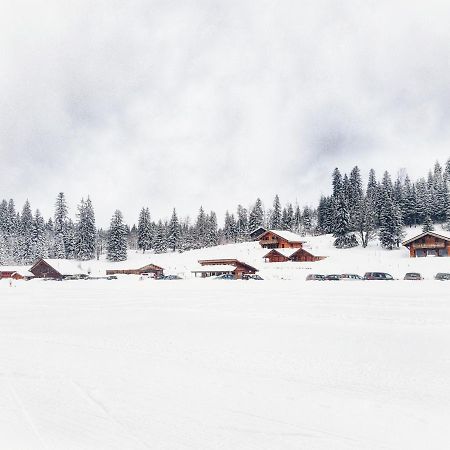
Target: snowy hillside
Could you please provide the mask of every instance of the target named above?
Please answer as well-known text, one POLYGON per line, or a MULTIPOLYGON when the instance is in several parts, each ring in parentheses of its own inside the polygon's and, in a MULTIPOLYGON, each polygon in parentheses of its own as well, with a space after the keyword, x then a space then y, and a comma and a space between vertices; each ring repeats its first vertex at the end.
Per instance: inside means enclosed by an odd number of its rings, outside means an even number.
MULTIPOLYGON (((316 273, 327 274, 348 272, 363 275, 368 271, 382 271, 391 273, 395 278, 402 278, 406 272, 416 271, 422 273, 425 278, 432 278, 438 272, 450 272, 450 259, 444 258, 410 258, 408 250, 403 247, 390 251, 383 249, 377 241, 372 241, 368 248, 357 247, 350 249, 336 249, 333 245, 334 238, 330 235, 321 236, 306 236, 304 248, 315 255, 328 257, 324 260, 315 262, 300 262, 266 263, 263 257, 269 250, 261 248, 258 242, 252 242, 223 245, 180 253, 155 254, 151 252, 144 253, 132 251, 128 251, 128 261, 113 263, 104 260, 81 263, 84 269, 89 270, 94 274, 104 275, 106 268, 138 268, 150 263, 156 264, 164 268, 166 274, 177 274, 187 279, 193 277, 191 271, 198 266, 198 260, 203 259, 226 258, 234 258, 247 263, 259 269, 262 276, 266 279, 288 279, 304 280, 308 273, 316 273)), ((405 239, 412 237, 421 233, 421 227, 405 229, 405 239)), ((439 228, 436 232, 444 234, 449 233, 439 228)))

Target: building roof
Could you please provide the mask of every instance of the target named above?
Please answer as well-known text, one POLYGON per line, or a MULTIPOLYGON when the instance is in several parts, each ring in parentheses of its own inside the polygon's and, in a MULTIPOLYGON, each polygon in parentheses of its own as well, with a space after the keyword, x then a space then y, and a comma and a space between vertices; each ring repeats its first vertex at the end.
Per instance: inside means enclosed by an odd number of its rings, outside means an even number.
POLYGON ((87 275, 88 271, 83 268, 80 261, 61 259, 52 259, 42 258, 37 261, 30 269, 30 271, 38 264, 42 261, 46 263, 59 273, 59 274, 63 276, 74 275, 87 275))
POLYGON ((447 241, 450 241, 450 236, 448 236, 440 234, 433 232, 424 232, 420 234, 403 242, 402 245, 406 246, 411 243, 427 235, 430 235, 435 237, 440 238, 447 241))
POLYGON ((234 267, 235 268, 239 266, 244 267, 250 270, 254 271, 258 271, 259 270, 252 266, 248 264, 243 262, 236 259, 223 259, 217 258, 219 259, 198 260, 199 264, 203 266, 207 266, 209 265, 213 266, 222 265, 230 265, 234 267))
POLYGON ((0 266, 0 273, 3 272, 7 272, 16 273, 24 277, 34 277, 34 275, 29 271, 29 267, 27 266, 0 266))
MULTIPOLYGON (((290 231, 282 230, 267 230, 267 232, 270 232, 281 238, 286 240, 290 242, 298 242, 303 243, 306 241, 302 240, 302 237, 290 231)), ((264 233, 259 237, 261 237, 266 233, 264 233)))
POLYGON ((261 226, 260 226, 251 231, 249 234, 253 239, 257 239, 263 234, 267 231, 267 229, 261 226))

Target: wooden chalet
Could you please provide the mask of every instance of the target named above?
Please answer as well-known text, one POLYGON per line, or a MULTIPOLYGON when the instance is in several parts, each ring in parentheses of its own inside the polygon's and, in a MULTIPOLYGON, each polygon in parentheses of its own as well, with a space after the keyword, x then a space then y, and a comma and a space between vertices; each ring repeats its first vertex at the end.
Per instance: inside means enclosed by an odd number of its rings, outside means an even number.
POLYGON ((192 271, 196 277, 199 275, 204 278, 204 277, 217 276, 225 274, 232 274, 235 279, 242 279, 244 274, 254 274, 259 270, 251 266, 235 259, 214 259, 210 260, 199 260, 200 267, 192 271))
POLYGON ((259 242, 261 247, 270 249, 291 248, 301 248, 305 241, 302 240, 300 236, 294 233, 289 231, 279 230, 268 230, 259 237, 259 242))
POLYGON ((88 276, 88 272, 81 267, 81 263, 73 260, 57 259, 47 259, 41 258, 28 270, 37 278, 62 279, 68 277, 78 277, 82 278, 88 276))
POLYGON ((152 274, 154 278, 159 278, 157 277, 163 276, 164 272, 163 268, 154 264, 149 264, 137 269, 110 269, 106 270, 106 275, 124 274, 127 275, 141 275, 147 273, 152 274))
POLYGON ((425 257, 429 256, 440 257, 445 257, 450 256, 450 237, 441 235, 433 232, 424 232, 417 236, 403 242, 402 245, 408 248, 411 257, 425 257))
POLYGON ((33 278, 34 276, 28 269, 28 267, 20 266, 0 266, 0 279, 7 278, 18 280, 27 280, 33 278))
POLYGON ((275 262, 286 262, 290 261, 299 262, 313 262, 325 259, 325 256, 316 256, 302 248, 280 248, 276 249, 271 249, 264 257, 265 261, 270 263, 275 262))

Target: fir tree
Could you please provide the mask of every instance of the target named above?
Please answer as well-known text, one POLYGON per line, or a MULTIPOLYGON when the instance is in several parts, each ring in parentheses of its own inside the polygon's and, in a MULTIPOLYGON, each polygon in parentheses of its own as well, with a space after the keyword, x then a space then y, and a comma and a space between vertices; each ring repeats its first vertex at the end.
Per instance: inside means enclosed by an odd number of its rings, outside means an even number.
POLYGON ((336 238, 334 242, 334 246, 338 248, 350 248, 358 245, 355 235, 351 231, 350 222, 350 218, 347 204, 345 200, 343 192, 342 191, 334 201, 334 229, 333 236, 336 238))
POLYGON ((152 231, 150 213, 148 208, 142 208, 139 216, 137 229, 138 237, 137 244, 139 249, 143 251, 143 253, 151 248, 152 244, 152 231))
POLYGON ((434 226, 430 216, 427 216, 424 223, 422 230, 422 232, 430 232, 434 231, 434 226))
POLYGON ((164 224, 163 226, 161 219, 157 226, 155 231, 156 231, 154 238, 154 249, 155 253, 163 253, 167 251, 167 241, 164 224))
POLYGON ((82 199, 78 209, 77 217, 78 221, 76 226, 75 241, 75 254, 77 259, 82 260, 90 260, 95 258, 96 252, 96 235, 95 216, 92 203, 89 196, 86 201, 82 199))
POLYGON ((123 261, 127 259, 127 232, 125 224, 123 222, 123 217, 122 213, 118 210, 116 210, 112 217, 108 234, 107 249, 107 259, 110 261, 123 261))
POLYGON ((282 217, 281 205, 280 202, 279 197, 277 194, 274 199, 273 205, 273 209, 270 220, 270 225, 271 229, 277 230, 281 229, 282 225, 281 221, 282 217))
POLYGON ((262 204, 262 201, 258 198, 250 212, 249 219, 249 223, 248 228, 250 233, 260 227, 264 227, 264 212, 262 204))
POLYGON ((169 225, 169 232, 167 241, 168 243, 168 247, 173 251, 175 251, 178 247, 180 236, 180 227, 178 219, 175 208, 174 207, 171 219, 169 225))

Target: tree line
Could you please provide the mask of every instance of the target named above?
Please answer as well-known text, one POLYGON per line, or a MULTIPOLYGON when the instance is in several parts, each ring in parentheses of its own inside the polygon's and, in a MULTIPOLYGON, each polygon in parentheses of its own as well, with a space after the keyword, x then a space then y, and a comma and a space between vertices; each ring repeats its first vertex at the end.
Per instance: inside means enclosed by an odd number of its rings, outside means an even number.
POLYGON ((121 261, 127 259, 127 250, 159 253, 197 249, 227 243, 244 242, 250 240, 250 233, 259 227, 291 231, 302 235, 331 233, 334 237, 334 245, 339 248, 347 248, 359 245, 365 246, 378 236, 383 247, 390 249, 400 246, 404 226, 422 225, 424 231, 431 231, 437 222, 450 229, 450 159, 443 168, 438 161, 426 176, 412 182, 405 171, 401 171, 394 180, 387 170, 379 181, 373 169, 369 172, 367 186, 363 186, 360 170, 356 165, 349 174, 342 174, 337 167, 332 174, 331 192, 330 196, 322 196, 317 207, 301 206, 289 202, 283 206, 277 194, 270 207, 266 208, 259 197, 248 209, 239 204, 235 211, 225 211, 223 226, 219 227, 216 212, 206 212, 201 206, 195 221, 187 217, 179 220, 175 207, 169 220, 152 220, 149 207, 143 207, 138 216, 137 225, 127 226, 120 210, 114 212, 108 230, 97 229, 93 204, 90 198, 81 200, 76 209, 75 220, 70 219, 64 193, 59 193, 56 198, 53 217, 45 220, 38 209, 33 213, 28 199, 20 212, 16 210, 14 199, 0 201, 0 264, 30 264, 40 257, 63 259, 90 260, 105 254, 108 260, 121 261))

